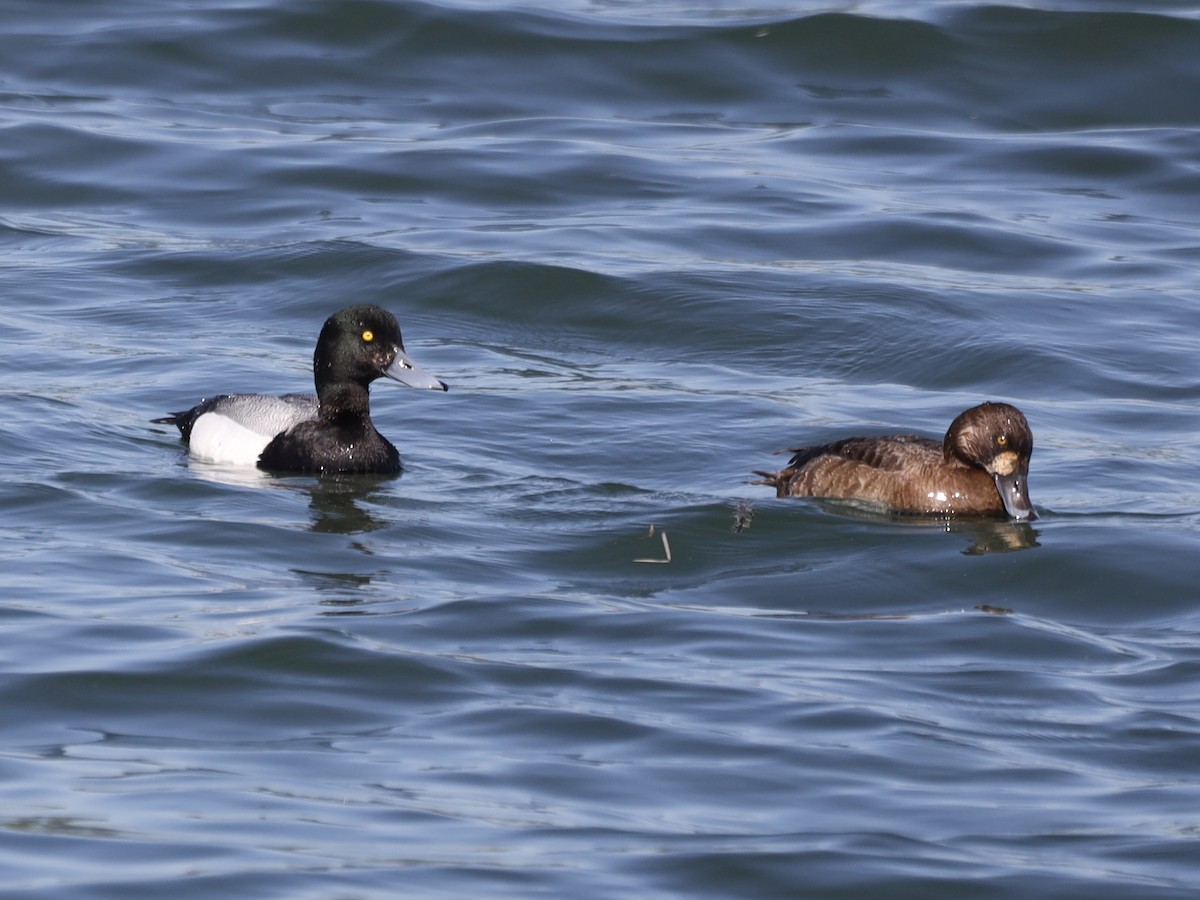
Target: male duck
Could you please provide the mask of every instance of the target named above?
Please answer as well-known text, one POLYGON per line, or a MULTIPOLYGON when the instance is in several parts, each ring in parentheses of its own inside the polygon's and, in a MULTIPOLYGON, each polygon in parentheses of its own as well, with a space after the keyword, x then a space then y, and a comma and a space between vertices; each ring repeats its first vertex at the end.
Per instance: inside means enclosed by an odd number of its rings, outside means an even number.
POLYGON ((394 474, 402 470, 398 450, 375 429, 369 413, 369 384, 382 375, 415 387, 446 391, 447 385, 418 367, 405 353, 399 324, 391 313, 375 305, 359 305, 340 310, 324 322, 312 360, 317 396, 292 394, 280 397, 254 394, 221 395, 205 399, 191 409, 151 421, 177 426, 193 457, 212 462, 234 465, 256 465, 263 470, 328 474, 394 474))

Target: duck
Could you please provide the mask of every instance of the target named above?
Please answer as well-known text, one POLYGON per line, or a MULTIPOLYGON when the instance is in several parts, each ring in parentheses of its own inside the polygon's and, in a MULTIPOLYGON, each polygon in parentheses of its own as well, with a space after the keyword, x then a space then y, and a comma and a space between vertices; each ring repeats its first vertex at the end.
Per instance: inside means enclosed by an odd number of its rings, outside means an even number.
POLYGON ((753 470, 761 479, 751 483, 775 487, 777 497, 818 497, 860 501, 898 513, 937 516, 992 516, 1028 522, 1037 518, 1028 492, 1028 470, 1033 447, 1033 434, 1025 416, 1011 404, 989 401, 965 410, 952 421, 942 441, 916 435, 852 437, 820 445, 788 449, 793 455, 786 467, 778 471, 753 470))
POLYGON ((192 458, 223 465, 253 466, 270 472, 326 474, 397 474, 403 469, 397 448, 377 431, 370 416, 369 385, 382 376, 415 388, 447 391, 449 386, 414 363, 405 351, 399 325, 393 314, 376 305, 354 305, 334 313, 323 323, 312 359, 316 395, 223 394, 204 399, 189 409, 151 420, 155 424, 175 425, 192 458))

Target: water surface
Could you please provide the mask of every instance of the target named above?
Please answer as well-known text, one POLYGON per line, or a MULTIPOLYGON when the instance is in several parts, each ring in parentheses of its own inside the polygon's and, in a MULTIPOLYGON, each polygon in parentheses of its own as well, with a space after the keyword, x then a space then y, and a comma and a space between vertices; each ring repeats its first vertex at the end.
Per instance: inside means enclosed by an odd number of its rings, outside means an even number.
POLYGON ((860 897, 1186 897, 1199 888, 1200 500, 1195 420, 1200 348, 1200 26, 1193 3, 893 4, 357 2, 120 3, 13 6, 0 39, 0 216, 1 566, 0 884, 6 897, 781 896, 860 897), (406 458, 397 479, 280 478, 190 463, 175 434, 148 421, 217 391, 306 391, 314 337, 326 315, 349 303, 379 303, 399 315, 411 355, 450 384, 447 395, 376 385, 374 418, 406 458), (749 480, 780 448, 857 433, 941 432, 958 411, 988 398, 1017 404, 1034 427, 1033 522, 914 523, 820 502, 776 500, 749 480))

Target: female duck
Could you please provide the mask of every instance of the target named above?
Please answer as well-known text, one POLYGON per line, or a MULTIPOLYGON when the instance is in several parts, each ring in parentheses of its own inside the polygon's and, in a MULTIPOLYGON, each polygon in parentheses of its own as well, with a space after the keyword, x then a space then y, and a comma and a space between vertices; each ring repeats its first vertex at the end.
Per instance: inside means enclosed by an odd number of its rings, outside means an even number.
POLYGON ((1021 521, 1037 518, 1028 495, 1027 478, 1034 439, 1025 416, 1010 404, 989 402, 964 411, 951 424, 942 442, 913 435, 850 438, 823 445, 792 449, 793 457, 787 467, 778 472, 754 471, 764 479, 753 483, 774 486, 778 497, 809 496, 858 500, 879 504, 899 512, 930 515, 965 515, 1008 516, 1021 521))
POLYGON ((235 465, 255 465, 264 470, 314 473, 395 474, 402 468, 397 449, 374 428, 369 412, 369 384, 383 375, 413 387, 446 391, 448 386, 414 364, 404 351, 399 323, 388 311, 369 304, 342 309, 325 321, 312 359, 317 396, 292 394, 280 397, 252 394, 223 395, 203 400, 191 409, 152 421, 177 426, 193 457, 212 462, 235 465))

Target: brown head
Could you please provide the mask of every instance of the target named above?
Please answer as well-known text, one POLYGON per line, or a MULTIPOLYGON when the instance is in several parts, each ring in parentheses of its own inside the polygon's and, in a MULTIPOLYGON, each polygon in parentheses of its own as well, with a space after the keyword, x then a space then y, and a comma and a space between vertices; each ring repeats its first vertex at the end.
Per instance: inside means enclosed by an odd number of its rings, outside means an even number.
POLYGON ((984 469, 993 479, 1007 515, 1020 520, 1032 520, 1038 518, 1030 502, 1027 483, 1029 463, 1033 448, 1032 432, 1024 415, 1016 407, 1003 403, 987 402, 962 412, 951 424, 944 439, 943 449, 946 460, 984 469))

